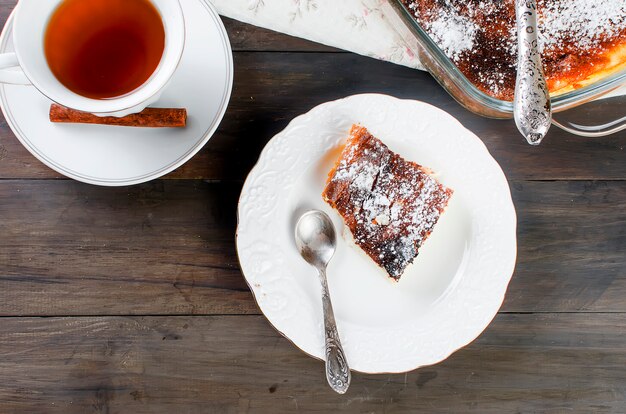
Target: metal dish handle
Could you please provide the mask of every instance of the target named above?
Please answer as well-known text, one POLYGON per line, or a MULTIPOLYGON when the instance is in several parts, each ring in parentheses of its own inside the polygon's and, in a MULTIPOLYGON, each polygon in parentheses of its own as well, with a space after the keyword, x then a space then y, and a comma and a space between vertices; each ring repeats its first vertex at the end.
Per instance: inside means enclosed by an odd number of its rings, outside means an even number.
MULTIPOLYGON (((610 120, 606 119, 596 124, 584 124, 579 120, 574 121, 566 119, 568 113, 567 111, 555 116, 552 121, 553 125, 569 133, 583 137, 603 137, 617 133, 626 130, 626 114, 618 114, 616 119, 610 120)), ((597 105, 608 99, 615 101, 609 104, 614 108, 626 108, 626 86, 620 88, 589 103, 581 106, 583 108, 588 105, 597 105)))
POLYGON ((618 120, 606 124, 595 126, 589 126, 576 124, 568 122, 566 125, 562 124, 555 120, 552 121, 552 124, 563 130, 572 134, 584 137, 602 137, 614 134, 621 131, 626 130, 626 116, 618 120))

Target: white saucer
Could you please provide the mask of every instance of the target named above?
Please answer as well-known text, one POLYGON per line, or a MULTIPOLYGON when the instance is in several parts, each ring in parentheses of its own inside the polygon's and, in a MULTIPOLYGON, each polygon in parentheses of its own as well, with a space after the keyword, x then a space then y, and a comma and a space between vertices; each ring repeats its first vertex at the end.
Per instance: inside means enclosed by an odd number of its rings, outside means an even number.
MULTIPOLYGON (((48 113, 51 102, 33 87, 8 85, 0 86, 0 105, 8 124, 21 142, 34 156, 53 169, 68 177, 95 185, 118 186, 137 184, 157 178, 179 167, 196 154, 209 140, 217 128, 226 110, 232 89, 233 77, 233 65, 232 52, 226 31, 217 13, 208 0, 181 0, 186 22, 186 45, 180 66, 161 98, 153 107, 179 107, 188 109, 188 126, 184 129, 149 129, 88 125, 53 124, 49 122, 48 113)), ((0 38, 0 52, 12 52, 12 19, 10 17, 0 38)))
POLYGON ((322 105, 293 120, 286 129, 271 140, 245 183, 240 200, 237 246, 241 267, 262 311, 271 323, 297 346, 312 356, 323 358, 322 306, 320 288, 315 271, 298 256, 294 241, 294 225, 300 214, 307 209, 320 209, 330 214, 340 234, 343 224, 339 215, 322 200, 321 195, 328 173, 338 158, 340 149, 352 124, 360 123, 402 156, 433 169, 443 183, 455 191, 447 210, 422 248, 415 262, 398 283, 391 282, 366 255, 340 236, 337 251, 328 269, 329 284, 340 334, 350 367, 363 373, 402 372, 439 362, 477 337, 494 317, 502 303, 516 261, 516 216, 507 181, 499 166, 479 139, 448 114, 428 104, 380 95, 358 95, 322 105))

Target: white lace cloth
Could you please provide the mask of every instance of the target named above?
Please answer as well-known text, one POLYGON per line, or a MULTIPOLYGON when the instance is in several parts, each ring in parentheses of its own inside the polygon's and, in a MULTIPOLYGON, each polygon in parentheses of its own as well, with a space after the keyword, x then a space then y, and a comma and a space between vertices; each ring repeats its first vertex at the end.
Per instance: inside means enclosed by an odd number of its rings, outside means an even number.
POLYGON ((418 58, 408 50, 404 43, 385 19, 380 7, 381 0, 211 0, 221 15, 262 27, 364 55, 414 68, 422 69, 418 58))

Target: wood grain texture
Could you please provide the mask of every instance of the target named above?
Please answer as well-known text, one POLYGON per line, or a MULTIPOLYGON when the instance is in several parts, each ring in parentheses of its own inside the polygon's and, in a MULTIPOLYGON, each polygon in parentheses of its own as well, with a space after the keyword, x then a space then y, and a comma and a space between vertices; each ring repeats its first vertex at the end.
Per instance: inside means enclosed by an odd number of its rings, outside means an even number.
POLYGON ((626 311, 626 274, 625 269, 626 233, 626 181, 597 182, 522 182, 512 182, 512 192, 518 216, 518 258, 515 276, 512 280, 503 309, 509 311, 626 311))
POLYGON ((626 315, 588 314, 584 315, 500 315, 477 341, 438 365, 399 375, 367 375, 354 373, 352 386, 345 396, 334 394, 325 383, 322 363, 306 356, 276 332, 259 316, 205 317, 118 317, 41 319, 9 318, 0 323, 0 373, 0 411, 4 413, 185 413, 325 413, 342 411, 364 413, 511 413, 516 412, 567 413, 620 413, 626 410, 626 315))
POLYGON ((281 52, 323 52, 348 53, 341 50, 303 39, 280 33, 227 18, 222 18, 227 30, 233 51, 238 52, 244 51, 281 52))
MULTIPOLYGON (((575 137, 553 128, 541 148, 530 147, 517 131, 513 121, 487 119, 471 114, 459 105, 426 73, 351 54, 321 53, 235 53, 235 85, 228 111, 218 131, 201 152, 181 168, 167 177, 179 179, 243 180, 256 162, 263 146, 295 117, 322 103, 358 93, 382 93, 406 99, 417 99, 434 105, 450 113, 483 140, 510 179, 552 180, 557 179, 626 179, 626 132, 600 139, 575 137)), ((57 174, 40 163, 22 147, 5 123, 0 122, 0 179, 23 178, 60 178, 57 174)))
POLYGON ((235 209, 239 186, 205 183, 193 181, 159 181, 136 187, 113 189, 99 188, 68 181, 50 182, 13 181, 0 183, 0 216, 5 215, 0 225, 0 314, 68 315, 85 314, 154 314, 241 313, 258 312, 247 287, 241 278, 234 246, 235 209))
MULTIPOLYGON (((65 181, 2 181, 0 185, 0 315, 62 316, 69 315, 216 314, 246 314, 259 312, 239 270, 234 241, 239 183, 211 183, 195 181, 163 180, 130 188, 106 189, 65 181)), ((626 312, 624 258, 626 247, 626 181, 584 182, 514 182, 512 188, 519 219, 519 260, 503 309, 510 312, 574 312, 581 311, 626 312)))

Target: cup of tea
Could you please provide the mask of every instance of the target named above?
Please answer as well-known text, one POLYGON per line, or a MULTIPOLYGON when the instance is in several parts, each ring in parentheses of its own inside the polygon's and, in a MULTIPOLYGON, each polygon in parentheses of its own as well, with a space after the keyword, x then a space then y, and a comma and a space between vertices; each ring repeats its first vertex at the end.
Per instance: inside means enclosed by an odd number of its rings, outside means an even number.
POLYGON ((66 107, 103 116, 123 116, 141 111, 157 100, 178 67, 185 46, 185 26, 182 8, 178 0, 20 0, 14 14, 13 27, 13 40, 15 53, 0 54, 0 83, 32 85, 51 100, 66 107))

